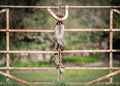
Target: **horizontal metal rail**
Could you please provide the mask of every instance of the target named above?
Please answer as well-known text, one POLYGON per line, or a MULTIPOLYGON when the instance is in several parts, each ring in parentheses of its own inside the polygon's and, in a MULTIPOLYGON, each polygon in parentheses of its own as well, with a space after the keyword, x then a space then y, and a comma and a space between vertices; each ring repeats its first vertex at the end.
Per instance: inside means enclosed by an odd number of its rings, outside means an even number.
MULTIPOLYGON (((87 82, 70 82, 67 84, 78 85, 85 85, 89 86, 87 82)), ((99 84, 101 85, 104 84, 102 85, 108 84, 109 85, 111 83, 107 82, 97 82, 96 85, 98 84, 99 86, 99 84)), ((120 82, 115 82, 111 84, 116 85, 120 84, 120 82)), ((37 84, 37 83, 36 82, 36 84, 37 84)))
MULTIPOLYGON (((31 84, 38 85, 50 85, 55 83, 53 82, 30 82, 31 84)), ((68 84, 73 85, 85 85, 86 84, 87 86, 87 82, 68 82, 68 84)), ((99 85, 104 84, 111 84, 109 82, 99 82, 95 84, 101 84, 99 85)), ((120 82, 116 82, 112 83, 112 84, 116 85, 120 84, 120 82)))
MULTIPOLYGON (((45 8, 49 8, 47 7, 54 8, 58 8, 58 6, 21 6, 7 5, 0 5, 1 8, 43 8, 41 9, 45 8)), ((120 8, 120 6, 69 6, 69 8, 75 9, 80 8, 84 9, 85 8, 87 9, 96 8, 94 9, 98 8, 103 9, 103 8, 107 9, 114 8, 120 8)), ((65 6, 60 6, 63 8, 65 8, 65 6)))
MULTIPOLYGON (((50 30, 38 29, 10 29, 8 30, 4 29, 0 29, 0 32, 54 32, 54 30, 50 30)), ((107 32, 111 31, 110 29, 93 29, 89 28, 91 29, 87 28, 82 28, 84 29, 65 29, 65 31, 70 32, 78 32, 79 31, 84 32, 88 31, 86 32, 95 32, 93 31, 100 32, 107 32)), ((112 29, 112 31, 114 31, 115 32, 116 31, 120 31, 120 29, 112 29)))
MULTIPOLYGON (((48 53, 49 54, 53 53, 57 53, 57 51, 47 51, 33 50, 12 50, 8 51, 4 50, 0 50, 0 53, 41 53, 45 54, 48 53)), ((99 53, 106 52, 112 52, 110 51, 115 52, 120 52, 120 49, 115 49, 113 50, 65 50, 60 52, 65 53, 86 53, 87 52, 92 53, 95 52, 93 53, 101 52, 99 53)))
MULTIPOLYGON (((6 69, 13 70, 56 70, 56 68, 54 67, 0 67, 0 70, 8 70, 6 69)), ((109 69, 116 70, 120 70, 120 67, 111 67, 113 68, 107 67, 65 67, 65 70, 111 70, 109 69)))
MULTIPOLYGON (((50 81, 52 82, 30 82, 28 83, 34 86, 35 85, 39 86, 37 85, 52 85, 56 83, 54 82, 50 81)), ((73 85, 85 85, 86 84, 87 86, 87 82, 68 82, 68 84, 73 85)), ((99 85, 100 83, 100 85, 103 84, 105 85, 106 84, 110 85, 109 84, 111 83, 107 82, 97 82, 99 83, 95 83, 99 85)), ((115 82, 111 84, 115 85, 119 85, 120 83, 120 82, 115 82)), ((17 85, 17 82, 8 82, 11 84, 15 84, 16 83, 17 85)), ((1 86, 4 85, 4 82, 0 82, 0 84, 1 86)))

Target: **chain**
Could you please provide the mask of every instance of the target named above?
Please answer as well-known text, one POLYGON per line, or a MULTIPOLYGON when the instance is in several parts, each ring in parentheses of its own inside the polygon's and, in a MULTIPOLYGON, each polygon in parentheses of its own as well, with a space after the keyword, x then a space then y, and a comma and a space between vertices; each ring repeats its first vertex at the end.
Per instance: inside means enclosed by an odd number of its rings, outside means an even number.
POLYGON ((59 70, 59 78, 62 78, 62 73, 64 71, 64 67, 62 63, 62 54, 61 51, 63 51, 63 45, 61 44, 62 43, 62 37, 59 38, 60 35, 61 35, 62 31, 64 28, 62 28, 62 23, 58 21, 58 24, 56 29, 58 31, 58 33, 56 37, 57 38, 57 42, 56 42, 56 49, 59 52, 55 55, 55 64, 56 64, 56 69, 58 69, 59 70), (58 36, 58 37, 57 37, 58 36), (61 39, 60 39, 61 38, 61 39))
POLYGON ((55 30, 56 41, 56 45, 54 46, 56 46, 56 50, 59 52, 55 53, 55 59, 56 69, 60 70, 59 71, 59 78, 63 77, 62 76, 62 72, 64 71, 64 67, 62 63, 62 55, 61 51, 63 51, 63 41, 62 41, 64 33, 64 27, 63 22, 66 18, 67 20, 68 14, 68 5, 65 6, 65 15, 63 16, 64 15, 60 12, 62 8, 61 5, 60 1, 58 4, 58 13, 56 14, 49 8, 47 9, 48 11, 51 15, 51 16, 57 20, 57 22, 55 30))

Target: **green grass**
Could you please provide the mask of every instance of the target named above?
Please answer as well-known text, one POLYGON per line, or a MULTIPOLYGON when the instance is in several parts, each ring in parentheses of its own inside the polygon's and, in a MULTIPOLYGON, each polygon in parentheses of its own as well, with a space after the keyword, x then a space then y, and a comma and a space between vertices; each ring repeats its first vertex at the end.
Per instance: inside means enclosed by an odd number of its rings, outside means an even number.
POLYGON ((85 57, 77 56, 67 56, 67 57, 62 59, 63 61, 63 63, 70 63, 70 62, 74 63, 78 62, 85 63, 91 63, 95 62, 100 61, 100 57, 97 55, 90 55, 85 57))
MULTIPOLYGON (((65 70, 63 73, 63 79, 67 81, 68 82, 88 82, 95 79, 105 75, 109 73, 109 71, 101 70, 102 71, 98 70, 86 70, 88 71, 84 70, 65 70)), ((57 80, 58 76, 58 71, 56 70, 57 71, 53 70, 49 71, 43 70, 45 71, 11 71, 11 74, 15 76, 19 77, 28 81, 33 81, 37 82, 38 81, 43 82, 47 81, 48 82, 57 80)), ((114 81, 120 81, 119 79, 120 77, 119 73, 118 75, 114 77, 114 81)), ((102 80, 104 81, 108 81, 108 79, 106 80, 102 80)))
MULTIPOLYGON (((57 70, 55 71, 10 71, 11 75, 13 75, 20 78, 30 82, 52 82, 55 84, 49 86, 88 86, 86 85, 72 85, 68 83, 71 82, 88 82, 95 79, 100 77, 109 73, 109 71, 102 70, 104 71, 98 70, 88 70, 90 71, 82 70, 66 70, 64 71, 62 80, 58 81, 57 78, 58 80, 58 74, 57 70)), ((6 84, 5 79, 6 78, 0 75, 0 81, 4 82, 4 85, 2 86, 24 86, 24 85, 17 82, 13 80, 9 80, 13 83, 10 83, 10 85, 6 84)), ((119 77, 120 79, 120 75, 119 74, 117 75, 113 78, 114 82, 120 82, 119 77)), ((118 85, 89 85, 92 86, 120 86, 118 85)), ((105 82, 110 80, 108 79, 104 80, 101 82, 105 82)), ((45 85, 43 86, 47 86, 49 85, 45 85)), ((38 85, 41 86, 43 85, 38 85)))
MULTIPOLYGON (((58 72, 57 70, 45 71, 47 70, 41 71, 29 71, 31 70, 27 71, 21 70, 22 71, 18 70, 20 71, 11 70, 10 73, 10 74, 25 80, 31 82, 54 82, 54 84, 50 86, 74 86, 67 83, 72 82, 88 82, 95 79, 105 75, 109 73, 109 71, 103 70, 86 70, 88 71, 84 70, 65 70, 63 74, 63 78, 62 80, 64 81, 57 82, 58 76, 58 72)), ((91 55, 87 57, 71 56, 65 57, 63 58, 63 62, 64 64, 69 63, 92 63, 98 61, 100 61, 100 57, 99 59, 97 55, 91 55)), ((53 61, 46 62, 40 61, 36 62, 22 62, 10 63, 10 66, 14 67, 18 66, 16 67, 49 67, 53 66, 53 61)), ((15 80, 11 80, 12 83, 9 83, 9 84, 5 82, 5 77, 4 77, 0 75, 0 81, 5 83, 4 84, 3 86, 24 86, 24 85, 14 81, 15 80)), ((120 82, 120 74, 119 74, 115 76, 113 78, 114 83, 115 82, 120 82)), ((103 85, 106 86, 120 86, 118 85, 103 85)), ((104 82, 104 81, 106 82, 107 81, 108 83, 109 79, 107 79, 102 81, 104 82)), ((104 86, 102 85, 90 85, 93 86, 104 86)), ((73 85, 76 86, 86 86, 84 85, 73 85)), ((117 65, 119 65, 118 63, 117 65)), ((46 86, 45 84, 44 86, 46 86)))
POLYGON ((45 43, 41 43, 31 42, 22 42, 24 41, 14 44, 16 45, 11 44, 11 47, 10 45, 11 49, 15 50, 22 49, 40 49, 44 47, 48 47, 47 46, 45 43))
POLYGON ((9 84, 8 82, 7 84, 6 79, 4 76, 0 75, 0 86, 26 86, 23 84, 18 82, 11 79, 10 80, 9 84))
MULTIPOLYGON (((31 61, 27 62, 18 62, 10 63, 10 66, 13 67, 49 67, 53 66, 53 63, 55 62, 49 61, 48 62, 42 61, 38 61, 36 62, 31 61)), ((7 65, 5 63, 0 65, 1 67, 5 67, 7 65)))
POLYGON ((19 62, 11 63, 10 66, 15 67, 48 67, 52 66, 52 62, 50 61, 46 62, 42 61, 33 62, 32 61, 28 62, 19 62))
MULTIPOLYGON (((71 55, 73 56, 64 56, 62 59, 62 60, 65 66, 66 63, 72 64, 70 63, 78 63, 76 64, 80 63, 78 64, 83 63, 92 63, 96 62, 101 61, 100 57, 97 55, 91 55, 84 57, 79 56, 75 56, 71 55)), ((54 60, 51 59, 50 61, 39 61, 35 62, 31 61, 27 62, 18 62, 10 63, 10 66, 15 67, 49 67, 54 66, 54 60)), ((3 65, 0 65, 1 66, 5 66, 5 64, 1 64, 3 65)))

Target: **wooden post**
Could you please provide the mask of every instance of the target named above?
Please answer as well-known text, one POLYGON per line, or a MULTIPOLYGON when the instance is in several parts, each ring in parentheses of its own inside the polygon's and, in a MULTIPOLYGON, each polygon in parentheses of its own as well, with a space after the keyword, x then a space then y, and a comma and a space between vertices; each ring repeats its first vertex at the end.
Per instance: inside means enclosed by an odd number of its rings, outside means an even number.
MULTIPOLYGON (((110 9, 110 28, 109 41, 109 49, 110 47, 109 60, 110 60, 109 63, 110 71, 108 72, 112 73, 113 61, 113 55, 112 51, 113 45, 113 34, 112 30, 113 26, 113 9, 110 9)), ((110 78, 110 83, 114 82, 113 81, 112 75, 110 78)))
MULTIPOLYGON (((7 31, 6 34, 6 52, 7 50, 6 57, 6 66, 8 69, 6 71, 7 74, 9 74, 9 64, 10 60, 9 49, 9 37, 10 39, 9 35, 9 31, 7 31)), ((6 30, 9 30, 9 9, 6 9, 6 30)), ((9 78, 7 78, 6 80, 8 83, 9 79, 9 78)))

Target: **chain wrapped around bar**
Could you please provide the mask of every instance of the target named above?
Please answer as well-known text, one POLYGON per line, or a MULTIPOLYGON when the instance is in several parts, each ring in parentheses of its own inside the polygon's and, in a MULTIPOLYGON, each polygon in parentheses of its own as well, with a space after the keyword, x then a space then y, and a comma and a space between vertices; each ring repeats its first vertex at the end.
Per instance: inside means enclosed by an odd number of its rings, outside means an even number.
POLYGON ((63 51, 63 43, 64 29, 63 21, 66 19, 67 19, 68 15, 68 5, 65 6, 65 15, 63 16, 64 15, 60 12, 62 7, 61 8, 61 3, 58 3, 58 12, 56 15, 50 8, 50 7, 47 9, 50 14, 53 18, 57 20, 55 31, 56 42, 55 45, 56 49, 58 52, 59 53, 55 53, 55 59, 56 69, 60 70, 59 71, 59 78, 63 77, 62 76, 62 72, 64 71, 64 67, 62 63, 62 55, 61 51, 63 51))
MULTIPOLYGON (((62 21, 57 21, 55 30, 55 34, 56 40, 55 47, 58 52, 55 56, 55 59, 56 69, 58 69, 60 73, 60 78, 63 71, 64 71, 64 67, 62 63, 62 56, 61 51, 63 51, 63 42, 64 30, 64 26, 62 21)), ((64 15, 60 13, 60 8, 59 6, 59 10, 57 14, 56 15, 60 18, 64 17, 62 16, 64 15)))
POLYGON ((62 22, 60 21, 58 21, 56 25, 55 31, 55 35, 56 39, 55 47, 58 52, 55 56, 55 60, 56 68, 59 69, 59 70, 61 74, 64 70, 64 67, 62 63, 62 56, 61 51, 63 51, 63 42, 64 30, 64 26, 62 22))
MULTIPOLYGON (((57 51, 58 51, 57 55, 55 55, 55 59, 56 69, 60 70, 59 71, 59 78, 63 77, 62 76, 62 72, 64 71, 64 67, 62 63, 62 58, 61 49, 63 52, 63 42, 64 30, 64 26, 62 21, 57 20, 55 31, 56 42, 55 46, 57 51)), ((61 7, 60 4, 62 3, 58 3, 58 7, 59 5, 58 9, 58 13, 55 15, 59 18, 63 18, 64 17, 62 13, 59 11, 61 11, 61 7)))

